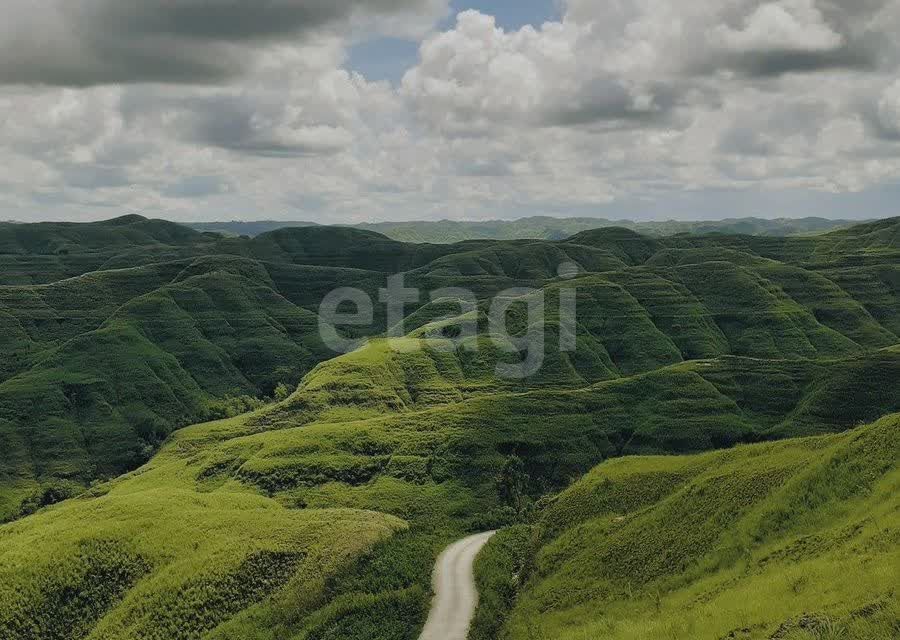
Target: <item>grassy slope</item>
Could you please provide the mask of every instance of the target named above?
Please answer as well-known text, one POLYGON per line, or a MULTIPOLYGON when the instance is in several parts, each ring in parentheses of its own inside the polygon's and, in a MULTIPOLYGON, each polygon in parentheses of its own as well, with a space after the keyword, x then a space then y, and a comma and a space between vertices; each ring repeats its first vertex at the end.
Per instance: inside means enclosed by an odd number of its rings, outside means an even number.
POLYGON ((381 540, 404 528, 398 519, 369 512, 330 510, 305 512, 287 509, 236 484, 213 492, 197 486, 190 471, 190 451, 181 449, 185 441, 177 439, 142 473, 0 529, 0 637, 41 640, 84 638, 197 638, 277 592, 279 601, 271 605, 300 614, 303 607, 315 608, 322 602, 326 579, 381 540))
MULTIPOLYGON (((275 292, 263 269, 247 272, 248 264, 227 262, 205 263, 202 269, 181 264, 135 270, 139 273, 105 272, 41 288, 31 306, 12 308, 24 347, 18 352, 23 364, 9 379, 0 379, 0 440, 4 452, 0 472, 6 486, 18 486, 15 495, 29 495, 39 483, 56 478, 85 482, 98 477, 110 477, 136 467, 175 428, 247 408, 245 404, 226 401, 227 397, 271 395, 277 383, 296 384, 314 365, 330 356, 318 338, 318 316, 291 304, 275 292), (123 279, 133 286, 118 286, 123 279), (145 279, 153 284, 139 286, 145 279), (84 280, 100 281, 95 286, 84 280)), ((8 494, 6 514, 16 511, 16 497, 8 494)), ((18 294, 6 290, 7 300, 18 294)))
MULTIPOLYGON (((514 517, 498 492, 496 478, 510 454, 524 458, 534 494, 560 489, 604 457, 630 451, 697 450, 765 436, 756 424, 787 425, 798 409, 823 402, 817 381, 830 378, 830 362, 758 363, 736 360, 683 364, 632 379, 609 381, 581 391, 511 391, 478 382, 480 370, 450 354, 434 349, 393 353, 377 342, 368 349, 319 366, 290 400, 256 414, 178 431, 159 455, 136 473, 0 529, 4 543, 0 563, 14 579, 0 609, 17 612, 44 633, 56 618, 87 620, 84 637, 55 629, 56 637, 145 638, 202 623, 211 638, 413 638, 427 608, 430 567, 441 546, 464 533, 504 524, 514 517), (380 512, 403 520, 411 529, 361 555, 349 569, 339 569, 312 594, 294 580, 294 565, 278 565, 306 549, 310 536, 346 560, 401 523, 368 515, 359 523, 358 510, 380 512), (345 543, 357 541, 357 533, 323 532, 321 522, 337 522, 333 509, 349 509, 347 526, 368 532, 345 554, 345 543), (219 532, 228 551, 192 545, 180 541, 206 528, 219 532), (773 370, 802 381, 791 398, 771 394, 773 370), (282 580, 241 592, 246 576, 273 569, 283 567, 282 580), (96 594, 88 588, 99 571, 122 577, 115 593, 96 594), (60 590, 78 595, 66 610, 53 594, 60 590), (60 549, 48 557, 38 539, 54 540, 60 549), (192 566, 213 575, 198 587, 192 566), (171 593, 182 594, 188 604, 173 609, 171 593), (30 595, 37 589, 50 591, 49 601, 30 595), (251 554, 262 549, 276 554, 258 560, 251 554), (152 532, 138 533, 153 521, 152 532), (219 553, 229 560, 220 568, 219 553)), ((898 404, 890 389, 879 407, 859 407, 860 412, 885 411, 898 404)), ((888 372, 897 358, 887 351, 876 366, 888 372)), ((182 630, 173 637, 195 637, 182 630)), ((818 428, 842 429, 835 423, 818 428)))
MULTIPOLYGON (((900 414, 845 434, 741 447, 728 451, 688 457, 626 458, 601 465, 551 503, 541 522, 543 541, 531 577, 501 638, 710 638, 847 638, 875 640, 896 638, 898 614, 896 594, 900 544, 897 461, 900 457, 900 414)), ((498 558, 509 557, 509 551, 499 548, 498 558)))
MULTIPOLYGON (((229 257, 207 255, 139 272, 132 297, 116 280, 133 281, 121 272, 100 273, 42 288, 0 288, 5 343, 20 360, 0 383, 0 434, 6 472, 0 498, 10 508, 42 478, 87 478, 122 451, 125 468, 140 461, 126 456, 187 421, 202 419, 224 394, 260 392, 286 374, 298 376, 316 362, 315 307, 320 294, 338 282, 374 291, 394 265, 416 266, 409 279, 425 286, 466 283, 485 297, 515 282, 546 288, 551 343, 556 329, 558 283, 548 282, 555 259, 605 259, 579 280, 579 353, 551 355, 539 377, 523 382, 500 381, 493 374, 499 349, 445 351, 446 341, 428 341, 424 350, 393 352, 383 342, 316 367, 290 400, 255 415, 183 430, 141 471, 3 528, 0 572, 6 566, 13 587, 0 594, 7 629, 62 638, 166 636, 230 639, 413 638, 426 610, 431 563, 442 546, 463 533, 507 524, 516 518, 496 479, 511 456, 523 458, 532 497, 561 489, 605 458, 624 454, 687 453, 778 437, 840 431, 899 409, 896 335, 885 320, 898 305, 894 279, 835 278, 855 268, 891 272, 892 227, 876 225, 809 243, 725 238, 651 240, 620 229, 587 234, 571 242, 535 249, 533 243, 515 243, 489 251, 467 243, 448 258, 444 248, 397 246, 380 236, 366 236, 369 248, 347 256, 359 233, 339 234, 326 246, 307 233, 217 243, 229 257), (328 547, 338 556, 310 592, 292 578, 307 549, 328 547), (225 539, 209 557, 184 524, 219 531, 225 539), (37 542, 47 530, 62 545, 49 561, 37 542), (482 272, 462 279, 453 263, 471 264, 474 250, 482 272), (263 546, 249 548, 231 536, 244 528, 263 546), (110 592, 92 592, 98 576, 115 575, 110 592), (409 530, 365 550, 406 521, 409 530), (159 518, 161 535, 137 533, 159 518), (33 321, 25 301, 52 322, 33 321), (77 305, 84 292, 97 294, 97 303, 77 305), (185 594, 182 609, 165 594, 185 594), (343 527, 327 533, 321 522, 333 521, 343 527), (780 251, 785 263, 761 256, 780 251), (83 619, 86 627, 55 623, 83 619), (380 257, 387 243, 397 255, 380 257), (229 559, 219 573, 218 552, 229 559)), ((414 320, 418 335, 427 335, 437 310, 426 309, 414 320)))
POLYGON ((159 220, 150 220, 137 216, 126 216, 112 220, 90 224, 64 223, 20 224, 0 223, 0 285, 19 285, 44 284, 98 270, 110 268, 107 263, 116 260, 116 256, 129 256, 126 266, 170 260, 179 257, 208 251, 215 242, 213 238, 176 224, 159 220))
MULTIPOLYGON (((890 261, 898 223, 885 221, 815 238, 784 239, 717 236, 650 239, 625 229, 590 230, 565 243, 473 242, 453 246, 409 245, 367 231, 322 228, 281 230, 250 240, 212 238, 163 222, 127 217, 104 224, 8 226, 0 239, 27 272, 32 258, 51 255, 67 260, 102 253, 107 265, 152 262, 140 267, 95 272, 45 285, 0 287, 0 344, 6 356, 0 362, 0 435, 5 453, 0 463, 0 519, 16 513, 18 501, 61 479, 82 482, 133 468, 172 428, 220 414, 225 396, 267 396, 279 382, 293 383, 318 362, 330 356, 319 343, 316 312, 319 301, 337 285, 358 287, 376 298, 388 270, 411 269, 406 281, 427 291, 465 283, 483 301, 512 286, 543 287, 548 301, 550 357, 538 381, 541 385, 578 387, 613 378, 647 372, 686 360, 734 355, 772 359, 844 357, 896 343, 898 308, 896 266, 890 261), (559 263, 573 261, 589 274, 572 283, 579 288, 578 353, 553 355, 558 329, 555 306, 559 287, 553 283, 559 263), (817 256, 814 269, 778 262, 753 252, 798 261, 817 256), (169 250, 194 257, 152 264, 169 250), (846 266, 862 251, 867 266, 846 266)), ((428 305, 412 312, 407 330, 420 329, 446 315, 446 305, 428 305)), ((375 324, 361 334, 385 331, 384 307, 376 305, 375 324)), ((52 273, 31 273, 38 279, 52 278, 52 273)))

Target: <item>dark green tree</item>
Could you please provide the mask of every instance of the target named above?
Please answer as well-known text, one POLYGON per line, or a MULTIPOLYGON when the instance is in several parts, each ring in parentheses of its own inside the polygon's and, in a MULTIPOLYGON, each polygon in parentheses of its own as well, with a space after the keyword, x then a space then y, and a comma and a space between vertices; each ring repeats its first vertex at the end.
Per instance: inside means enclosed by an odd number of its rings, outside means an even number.
POLYGON ((504 503, 514 509, 517 515, 523 514, 527 508, 529 501, 527 494, 527 489, 529 478, 526 472, 524 463, 518 456, 512 456, 506 460, 498 480, 499 492, 504 503))

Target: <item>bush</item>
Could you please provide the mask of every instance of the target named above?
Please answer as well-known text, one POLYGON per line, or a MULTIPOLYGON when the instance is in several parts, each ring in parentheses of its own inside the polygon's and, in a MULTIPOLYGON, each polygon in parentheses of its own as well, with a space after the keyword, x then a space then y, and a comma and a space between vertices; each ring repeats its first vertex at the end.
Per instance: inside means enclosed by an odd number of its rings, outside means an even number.
POLYGON ((274 400, 277 402, 282 402, 288 399, 292 393, 290 387, 284 383, 279 383, 276 387, 274 391, 274 400))
POLYGON ((23 500, 16 518, 24 517, 32 514, 41 509, 77 496, 81 494, 84 490, 83 486, 74 482, 60 480, 45 485, 23 500))

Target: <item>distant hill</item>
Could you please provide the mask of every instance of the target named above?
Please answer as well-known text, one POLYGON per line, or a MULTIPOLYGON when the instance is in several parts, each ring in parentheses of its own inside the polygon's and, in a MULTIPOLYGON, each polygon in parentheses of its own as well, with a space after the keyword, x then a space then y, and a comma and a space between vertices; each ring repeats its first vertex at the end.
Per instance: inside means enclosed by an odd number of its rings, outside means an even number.
POLYGON ((106 268, 109 260, 116 256, 128 256, 125 266, 154 263, 202 253, 215 242, 216 238, 178 224, 162 220, 150 220, 135 214, 106 221, 91 223, 0 223, 0 285, 43 284, 106 268))
MULTIPOLYGON (((506 240, 525 239, 562 240, 583 231, 607 227, 623 227, 648 235, 660 237, 682 233, 699 234, 715 233, 772 236, 792 236, 822 233, 851 226, 859 222, 810 217, 798 219, 765 219, 755 218, 733 219, 711 222, 693 222, 671 221, 649 222, 615 221, 596 218, 568 218, 532 217, 511 221, 486 221, 480 222, 432 221, 366 223, 351 226, 381 233, 395 240, 418 243, 454 243, 469 240, 506 240)), ((236 221, 232 222, 188 223, 193 229, 233 236, 254 236, 285 227, 310 227, 319 225, 311 222, 277 221, 236 221)))

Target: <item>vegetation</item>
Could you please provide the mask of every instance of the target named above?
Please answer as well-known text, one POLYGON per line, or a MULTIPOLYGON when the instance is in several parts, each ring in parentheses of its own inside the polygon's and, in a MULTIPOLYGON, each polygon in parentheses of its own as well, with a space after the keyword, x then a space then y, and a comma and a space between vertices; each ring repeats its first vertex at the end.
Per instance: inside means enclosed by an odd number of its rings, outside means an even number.
MULTIPOLYGON (((689 457, 627 458, 603 464, 554 500, 541 518, 542 545, 536 556, 533 577, 521 593, 500 638, 773 638, 839 638, 877 640, 895 638, 898 632, 897 569, 900 559, 898 505, 900 414, 844 434, 741 447, 728 451, 689 457)), ((511 553, 500 545, 483 564, 503 562, 511 553)))
POLYGON ((478 557, 475 564, 476 582, 479 593, 479 603, 469 636, 470 640, 492 640, 498 638, 509 615, 514 607, 523 584, 529 579, 532 569, 531 562, 533 535, 533 528, 525 525, 517 525, 501 531, 490 541, 488 546, 478 557))
POLYGON ((468 533, 503 528, 477 566, 483 601, 472 632, 476 638, 691 637, 787 638, 826 632, 877 638, 892 630, 888 564, 896 559, 896 432, 900 407, 897 219, 812 237, 689 236, 648 237, 623 228, 592 230, 563 241, 472 241, 451 245, 413 245, 359 229, 286 229, 248 238, 204 234, 132 216, 98 225, 0 226, 0 260, 15 267, 0 278, 0 500, 0 637, 82 639, 415 640, 428 610, 432 563, 444 546, 468 533), (451 296, 408 305, 403 338, 387 340, 387 313, 377 307, 372 326, 352 328, 368 344, 337 358, 319 338, 318 302, 335 286, 356 287, 375 297, 395 270, 424 291, 464 286, 476 294, 475 308, 451 296), (544 296, 546 359, 537 374, 518 381, 497 376, 496 365, 522 359, 486 322, 493 295, 523 285, 533 290, 506 314, 512 336, 533 329, 523 309, 530 296, 544 296), (577 290, 576 351, 557 349, 565 320, 559 306, 566 287, 577 290), (457 341, 463 320, 475 321, 480 336, 457 341), (562 263, 578 265, 577 278, 559 277, 562 263), (708 622, 721 605, 721 624, 708 622))

